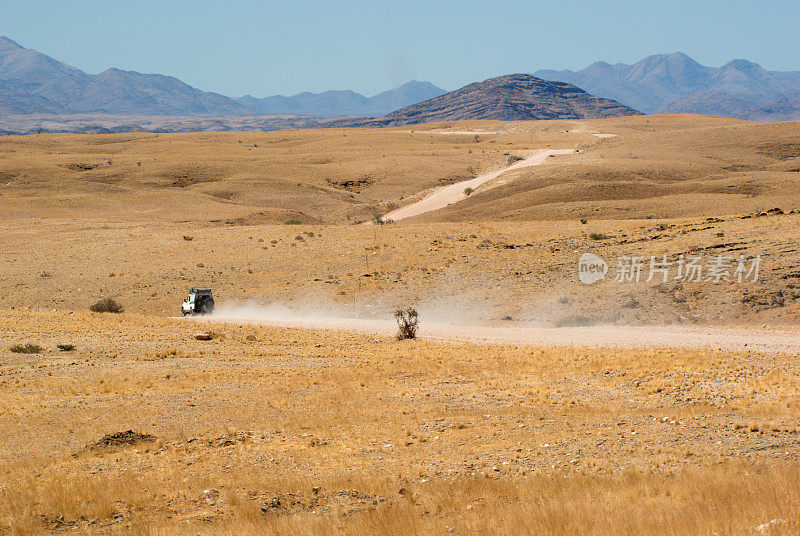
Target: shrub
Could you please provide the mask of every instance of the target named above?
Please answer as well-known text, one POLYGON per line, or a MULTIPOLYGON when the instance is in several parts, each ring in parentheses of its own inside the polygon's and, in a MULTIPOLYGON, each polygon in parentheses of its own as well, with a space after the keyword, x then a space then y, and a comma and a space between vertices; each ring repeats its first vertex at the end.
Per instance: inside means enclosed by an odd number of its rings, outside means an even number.
POLYGON ((417 311, 411 307, 397 310, 394 315, 398 325, 397 340, 415 339, 417 330, 418 328, 419 320, 417 311))
POLYGON ((466 187, 463 192, 466 196, 470 196, 474 191, 474 189, 470 187, 466 187))
POLYGON ((297 219, 289 219, 284 222, 285 225, 299 225, 303 222, 297 219))
POLYGON ((91 306, 90 307, 91 312, 105 313, 114 313, 116 314, 124 312, 124 308, 112 298, 105 298, 100 300, 91 306))
POLYGON ((519 161, 524 160, 524 158, 520 156, 516 155, 510 155, 507 162, 509 166, 519 161))
POLYGON ((580 220, 579 220, 581 224, 585 224, 584 225, 588 223, 588 220, 585 218, 580 218, 580 220))
POLYGON ((601 233, 594 232, 589 234, 589 238, 593 240, 603 240, 608 238, 608 236, 602 233, 601 233))
POLYGON ((384 225, 382 224, 386 223, 380 214, 375 214, 372 219, 373 224, 380 225, 384 225))
POLYGON ((192 241, 194 237, 193 236, 183 235, 183 240, 188 241, 192 241))
POLYGON ((70 352, 75 350, 75 346, 72 344, 58 344, 57 347, 60 351, 70 352))
POLYGON ((594 323, 591 319, 583 315, 569 315, 571 316, 564 317, 556 321, 555 324, 556 327, 585 327, 593 325, 594 323))
POLYGON ((30 343, 26 343, 25 345, 17 344, 10 347, 10 351, 14 353, 31 354, 37 354, 42 352, 43 348, 38 345, 30 343))

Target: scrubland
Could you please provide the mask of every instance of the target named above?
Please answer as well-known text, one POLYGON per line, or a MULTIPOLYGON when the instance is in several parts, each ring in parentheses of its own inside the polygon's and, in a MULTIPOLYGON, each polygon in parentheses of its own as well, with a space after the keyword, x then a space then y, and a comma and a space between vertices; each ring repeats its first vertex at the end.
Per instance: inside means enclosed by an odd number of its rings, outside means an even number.
POLYGON ((245 325, 215 324, 213 341, 195 341, 195 323, 130 314, 110 315, 76 312, 12 311, 0 318, 0 335, 4 342, 34 341, 46 350, 29 356, 1 350, 0 425, 5 439, 0 450, 0 527, 12 533, 67 532, 166 534, 323 533, 366 534, 496 533, 611 534, 750 534, 772 520, 768 534, 790 534, 798 531, 798 356, 668 349, 625 350, 448 344, 419 340, 399 343, 387 337, 245 325), (100 441, 104 435, 129 430, 154 437, 108 445, 100 441), (55 348, 67 340, 77 347, 69 353, 55 348))
POLYGON ((442 534, 796 534, 800 531, 798 354, 736 350, 724 345, 709 349, 564 347, 443 342, 424 337, 426 323, 451 323, 477 332, 490 326, 608 325, 722 327, 796 332, 800 313, 800 155, 796 123, 764 124, 704 117, 649 116, 596 121, 447 123, 412 129, 338 129, 245 133, 8 136, 0 138, 0 208, 3 212, 0 297, 0 532, 14 534, 442 534), (177 319, 180 303, 190 286, 212 286, 219 308, 236 304, 344 318, 389 319, 396 308, 413 305, 421 313, 421 340, 397 341, 388 335, 177 319), (761 256, 758 281, 604 281, 588 286, 577 281, 577 260, 589 251, 612 263, 620 256, 761 256), (466 200, 416 218, 383 225, 360 224, 425 195, 434 187, 470 178, 545 147, 576 150, 479 186, 466 200), (108 297, 125 306, 122 314, 90 313, 91 304, 108 297), (195 340, 198 330, 213 331, 212 341, 195 340))

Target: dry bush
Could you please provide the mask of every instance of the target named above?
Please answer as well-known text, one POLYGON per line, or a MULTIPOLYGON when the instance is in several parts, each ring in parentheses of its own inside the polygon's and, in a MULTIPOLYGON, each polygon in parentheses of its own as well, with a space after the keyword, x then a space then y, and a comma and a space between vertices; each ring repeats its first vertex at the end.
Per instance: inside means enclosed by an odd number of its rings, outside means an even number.
POLYGON ((584 315, 571 315, 562 318, 556 321, 555 324, 556 327, 585 327, 593 325, 594 323, 592 320, 584 315))
POLYGON ((415 339, 419 321, 418 313, 413 307, 408 307, 406 308, 397 310, 394 315, 398 324, 397 340, 415 339))
POLYGON ((41 346, 30 343, 24 344, 26 345, 17 344, 10 347, 10 351, 14 353, 31 354, 38 354, 43 350, 41 346))
POLYGON ((123 312, 124 308, 117 302, 111 298, 105 298, 100 300, 91 306, 90 307, 91 312, 103 313, 113 313, 118 314, 123 312))

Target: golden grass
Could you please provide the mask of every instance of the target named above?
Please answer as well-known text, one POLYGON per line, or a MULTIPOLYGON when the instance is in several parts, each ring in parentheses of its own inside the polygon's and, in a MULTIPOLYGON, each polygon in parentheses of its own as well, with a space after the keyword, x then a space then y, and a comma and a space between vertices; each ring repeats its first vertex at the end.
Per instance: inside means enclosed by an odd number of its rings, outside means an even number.
POLYGON ((800 496, 797 453, 798 357, 721 351, 571 349, 436 343, 422 340, 399 342, 383 337, 245 325, 215 325, 222 337, 211 341, 194 341, 192 323, 144 316, 6 310, 0 319, 0 337, 7 341, 25 337, 46 347, 40 355, 0 354, 0 431, 7 440, 0 446, 0 529, 22 535, 67 530, 92 533, 193 534, 431 534, 451 531, 456 534, 752 534, 756 527, 776 519, 768 534, 796 534, 800 496), (156 442, 117 447, 92 447, 105 434, 130 429, 157 436, 156 442), (66 332, 80 343, 69 355, 54 349, 66 332))
POLYGON ((800 531, 798 477, 799 356, 718 350, 537 348, 392 340, 381 336, 232 324, 207 326, 218 334, 211 342, 194 340, 197 324, 163 317, 175 314, 188 286, 212 285, 219 304, 253 298, 381 317, 412 303, 422 312, 422 325, 435 320, 498 323, 504 318, 553 324, 572 315, 608 322, 795 325, 799 317, 797 214, 744 217, 779 205, 787 212, 798 205, 792 124, 762 125, 708 118, 646 117, 587 122, 431 124, 413 132, 402 129, 152 135, 3 137, 0 141, 0 205, 6 218, 0 295, 0 533, 263 534, 795 534, 800 531), (575 281, 576 251, 605 256, 723 252, 764 257, 761 280, 753 285, 680 284, 585 287, 575 281), (545 145, 580 148, 582 152, 518 174, 519 182, 473 193, 468 200, 429 217, 459 222, 352 226, 440 183, 505 164, 509 156, 545 145), (155 435, 157 440, 110 447, 96 444, 104 435, 128 430, 155 435), (128 311, 119 315, 89 314, 89 305, 108 295, 128 311), (425 132, 447 129, 505 130, 478 136, 425 132), (40 354, 12 353, 10 346, 29 343, 43 347, 40 354), (616 132, 618 137, 598 141, 585 131, 616 132))

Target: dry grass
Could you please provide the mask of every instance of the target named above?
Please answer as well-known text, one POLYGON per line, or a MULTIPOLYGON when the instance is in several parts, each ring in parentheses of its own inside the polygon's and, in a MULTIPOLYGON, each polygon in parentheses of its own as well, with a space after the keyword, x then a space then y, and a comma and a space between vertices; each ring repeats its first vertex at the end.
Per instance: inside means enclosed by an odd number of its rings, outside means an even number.
POLYGON ((215 326, 225 338, 196 342, 192 323, 125 314, 112 317, 86 314, 6 311, 0 320, 0 337, 12 339, 28 334, 50 346, 63 330, 71 332, 79 348, 68 355, 52 350, 34 357, 5 352, 0 380, 0 431, 7 439, 0 448, 0 529, 20 534, 70 530, 93 533, 192 534, 290 533, 307 534, 433 534, 452 529, 453 533, 650 534, 751 534, 756 526, 779 518, 771 534, 797 533, 799 504, 796 413, 800 402, 799 357, 704 351, 567 349, 432 343, 330 332, 229 325, 215 326), (86 448, 107 434, 131 429, 156 436, 155 442, 104 448, 86 448))
POLYGON ((509 319, 531 322, 695 323, 794 326, 800 318, 798 225, 795 145, 786 141, 797 125, 759 125, 710 118, 646 117, 593 122, 476 123, 425 126, 422 130, 344 130, 154 135, 3 137, 0 141, 1 204, 6 224, 0 258, 5 275, 0 289, 0 492, 0 533, 195 534, 707 534, 795 534, 800 531, 798 477, 800 356, 714 350, 623 350, 471 345, 237 324, 213 325, 213 340, 195 340, 197 324, 171 319, 190 286, 211 286, 220 304, 251 299, 390 318, 400 304, 414 304, 424 322, 456 321, 484 325, 509 319), (725 253, 764 257, 758 284, 579 284, 576 277, 577 252, 592 251, 603 257, 725 253), (517 174, 519 182, 498 185, 429 217, 453 222, 354 226, 391 206, 418 198, 429 188, 505 164, 508 156, 548 145, 581 148, 581 152, 517 174), (126 305, 127 313, 100 316, 86 311, 97 297, 111 295, 126 305), (101 446, 97 440, 128 429, 156 440, 101 446), (42 348, 39 354, 12 353, 9 347, 33 341, 42 348), (430 133, 475 128, 508 132, 476 135, 430 133), (589 128, 619 136, 599 141, 585 132, 589 128))

